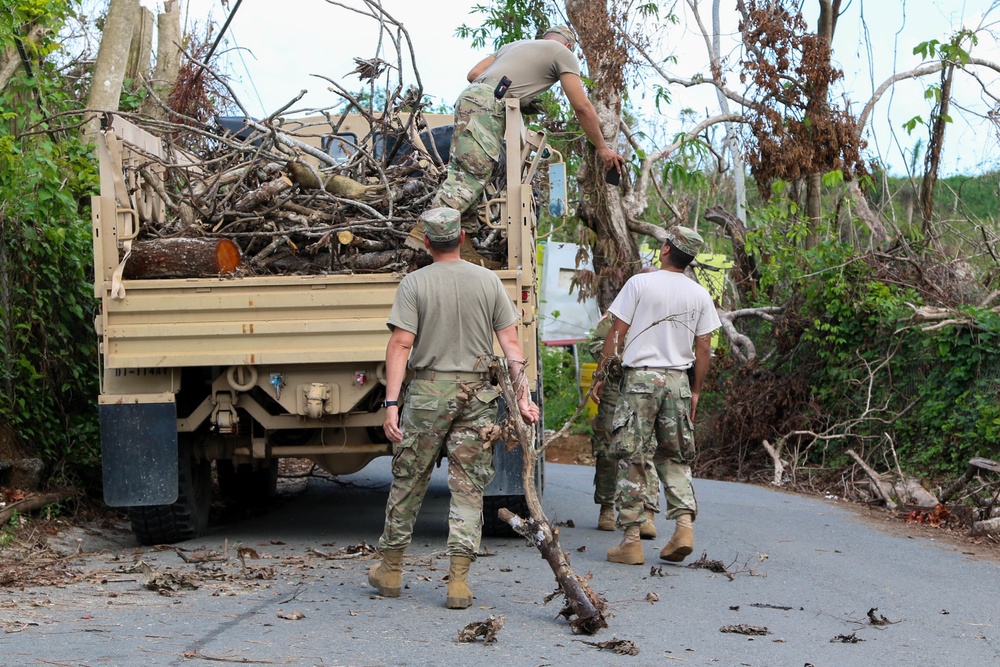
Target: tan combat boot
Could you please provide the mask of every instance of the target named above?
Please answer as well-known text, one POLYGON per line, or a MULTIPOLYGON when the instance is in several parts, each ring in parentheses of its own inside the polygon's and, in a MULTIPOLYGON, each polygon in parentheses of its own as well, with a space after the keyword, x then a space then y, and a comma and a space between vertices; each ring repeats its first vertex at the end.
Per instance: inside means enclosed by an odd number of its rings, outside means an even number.
POLYGON ((692 553, 694 542, 693 537, 692 514, 682 514, 677 519, 674 533, 669 541, 660 552, 659 556, 662 560, 670 562, 681 562, 692 553))
POLYGON ((499 262, 485 258, 475 249, 468 234, 468 232, 461 245, 460 254, 462 259, 471 263, 479 265, 492 270, 499 269, 501 265, 499 262))
POLYGON ((641 565, 645 562, 641 540, 639 532, 639 526, 629 526, 626 530, 622 541, 618 546, 614 547, 607 552, 607 560, 616 563, 636 565, 641 565))
POLYGON ((598 530, 605 531, 615 531, 615 524, 614 507, 607 505, 601 505, 597 526, 598 530))
POLYGON ((657 536, 657 532, 653 518, 648 518, 640 527, 640 535, 641 539, 655 539, 657 536))
POLYGON ((451 556, 447 588, 446 606, 450 609, 465 609, 472 605, 473 594, 468 585, 467 579, 472 559, 466 556, 451 556))
POLYGON ((382 554, 382 561, 370 569, 368 579, 370 585, 378 590, 383 597, 399 597, 401 590, 401 563, 404 550, 384 550, 382 554))

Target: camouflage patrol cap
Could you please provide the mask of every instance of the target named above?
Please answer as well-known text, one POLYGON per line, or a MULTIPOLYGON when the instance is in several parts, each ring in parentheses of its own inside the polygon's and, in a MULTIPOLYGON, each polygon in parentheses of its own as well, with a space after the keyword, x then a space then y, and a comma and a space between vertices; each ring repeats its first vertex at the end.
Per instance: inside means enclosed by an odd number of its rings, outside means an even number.
POLYGON ((679 251, 692 256, 697 255, 699 250, 703 243, 702 237, 695 231, 689 228, 675 225, 668 229, 666 233, 666 239, 675 248, 679 251))
POLYGON ((571 47, 575 47, 576 43, 576 37, 568 26, 564 25, 556 25, 548 28, 543 35, 543 39, 547 35, 551 33, 557 34, 566 39, 571 47))
POLYGON ((425 234, 430 241, 441 242, 449 241, 459 238, 461 231, 461 216, 457 210, 446 207, 438 207, 426 211, 420 215, 420 219, 425 225, 425 234))

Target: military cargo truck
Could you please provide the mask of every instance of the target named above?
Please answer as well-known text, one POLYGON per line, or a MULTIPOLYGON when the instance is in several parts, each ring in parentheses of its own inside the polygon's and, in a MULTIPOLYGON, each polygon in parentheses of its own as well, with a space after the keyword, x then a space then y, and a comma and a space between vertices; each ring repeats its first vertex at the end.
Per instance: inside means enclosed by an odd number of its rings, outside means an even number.
MULTIPOLYGON (((205 532, 215 479, 222 496, 236 502, 256 502, 274 493, 280 458, 308 459, 334 476, 355 473, 377 457, 391 455, 391 446, 383 434, 384 352, 390 334, 385 324, 400 276, 394 274, 312 275, 146 279, 122 278, 132 242, 140 235, 142 220, 163 220, 165 203, 142 175, 149 155, 185 159, 159 138, 116 115, 106 115, 99 137, 100 194, 92 200, 95 294, 101 305, 96 319, 101 375, 99 402, 105 502, 129 509, 133 533, 142 544, 168 543, 195 537, 205 532)), ((507 100, 506 165, 506 185, 490 203, 506 241, 506 262, 496 271, 522 318, 519 326, 530 386, 541 388, 537 359, 536 204, 530 183, 550 155, 543 133, 524 130, 517 100, 507 100)), ((520 450, 496 446, 496 476, 486 492, 486 531, 504 529, 495 512, 501 507, 524 511, 520 450)), ((565 194, 558 194, 554 210, 565 209, 565 194)), ((336 147, 335 136, 324 143, 336 147)))

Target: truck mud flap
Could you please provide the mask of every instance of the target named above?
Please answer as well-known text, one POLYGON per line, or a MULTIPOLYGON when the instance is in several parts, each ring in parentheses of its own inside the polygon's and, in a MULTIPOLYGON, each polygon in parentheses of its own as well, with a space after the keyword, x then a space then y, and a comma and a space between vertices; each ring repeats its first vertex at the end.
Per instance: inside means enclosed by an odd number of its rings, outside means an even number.
POLYGON ((105 404, 99 405, 104 499, 108 506, 134 506, 167 505, 174 503, 178 497, 178 446, 176 426, 176 404, 172 403, 105 404))
POLYGON ((523 463, 523 451, 519 446, 512 451, 507 451, 505 443, 500 442, 495 446, 493 460, 496 473, 493 479, 484 490, 484 496, 497 496, 524 495, 524 486, 522 477, 523 463))

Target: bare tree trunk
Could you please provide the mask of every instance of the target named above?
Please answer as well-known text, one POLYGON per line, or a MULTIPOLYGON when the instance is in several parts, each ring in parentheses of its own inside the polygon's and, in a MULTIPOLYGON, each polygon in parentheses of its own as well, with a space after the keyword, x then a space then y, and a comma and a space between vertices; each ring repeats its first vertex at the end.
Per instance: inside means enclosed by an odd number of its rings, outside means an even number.
POLYGON ((142 109, 143 113, 155 118, 164 118, 165 111, 161 103, 166 103, 176 83, 180 68, 181 46, 181 30, 179 4, 178 0, 165 0, 163 11, 159 13, 157 20, 157 41, 156 64, 150 84, 153 94, 144 101, 142 109))
POLYGON ((133 29, 125 75, 126 80, 137 81, 140 77, 145 78, 149 72, 152 54, 153 15, 148 8, 140 6, 133 29))
MULTIPOLYGON (((22 64, 21 58, 16 47, 11 47, 2 52, 2 60, 0 60, 0 90, 3 90, 13 77, 17 70, 22 64)), ((21 40, 28 43, 37 41, 49 31, 49 29, 37 24, 31 27, 27 36, 21 40)))
MULTIPOLYGON (((738 149, 736 136, 732 123, 726 122, 726 133, 723 142, 730 153, 733 163, 734 178, 736 201, 736 216, 745 226, 747 221, 746 212, 746 184, 744 163, 738 149)), ((721 61, 721 32, 720 9, 721 0, 713 0, 712 14, 713 24, 713 31, 712 52, 713 64, 717 66, 721 61)), ((717 95, 722 113, 728 115, 730 111, 728 99, 720 88, 716 88, 717 95)))
POLYGON ((747 230, 744 223, 736 216, 730 213, 721 207, 714 206, 707 208, 704 215, 705 219, 720 226, 725 234, 731 239, 734 259, 734 269, 730 276, 730 281, 736 286, 744 300, 751 300, 756 297, 760 278, 760 274, 755 257, 746 252, 746 244, 747 230))
MULTIPOLYGON (((604 166, 598 163, 595 148, 588 143, 577 177, 581 201, 576 214, 596 236, 592 257, 594 271, 603 279, 597 284, 596 295, 601 311, 608 307, 622 286, 642 266, 637 245, 630 232, 621 191, 604 183, 604 166)), ((606 0, 566 0, 567 15, 577 34, 589 69, 588 74, 594 85, 589 95, 601 121, 601 127, 609 146, 616 147, 621 117, 621 92, 624 88, 624 58, 608 57, 617 49, 626 47, 619 43, 606 0)))
MULTIPOLYGON (((806 177, 806 209, 810 230, 805 242, 807 247, 814 247, 819 242, 819 231, 822 220, 822 173, 812 173, 806 177)), ((819 0, 820 14, 817 30, 817 37, 827 46, 825 57, 829 63, 832 52, 830 48, 835 31, 836 21, 839 14, 841 0, 819 0)), ((827 102, 828 87, 825 83, 811 92, 806 112, 807 117, 821 118, 829 113, 827 102)))
POLYGON ((920 202, 924 233, 929 238, 933 238, 933 231, 932 227, 934 195, 943 146, 947 119, 950 109, 950 98, 955 66, 951 64, 942 69, 940 99, 932 119, 932 128, 927 151, 925 155, 925 171, 921 185, 920 194, 920 202))
MULTIPOLYGON (((92 83, 87 100, 87 109, 113 111, 118 110, 135 21, 140 9, 139 0, 111 0, 93 73, 92 83)), ((84 127, 84 136, 94 137, 99 129, 99 117, 90 114, 84 127)))

